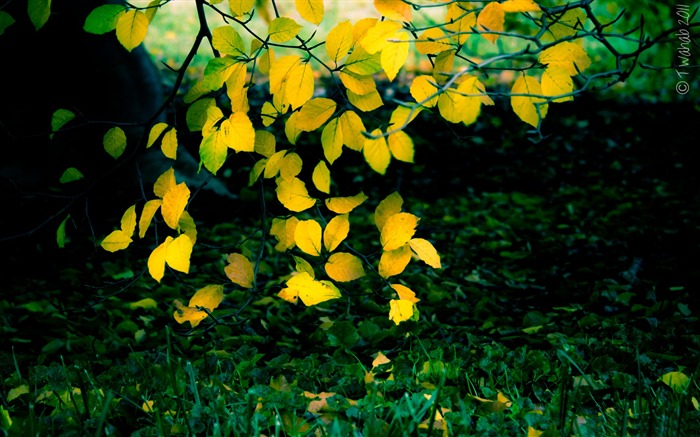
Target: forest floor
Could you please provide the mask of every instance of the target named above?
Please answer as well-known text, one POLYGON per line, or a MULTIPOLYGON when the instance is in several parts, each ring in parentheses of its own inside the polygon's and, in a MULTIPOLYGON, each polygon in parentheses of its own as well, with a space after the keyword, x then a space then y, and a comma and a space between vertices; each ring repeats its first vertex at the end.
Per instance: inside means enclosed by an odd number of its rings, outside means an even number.
MULTIPOLYGON (((12 435, 184 435, 670 435, 700 435, 700 298, 700 154, 696 144, 698 111, 693 106, 585 101, 553 108, 539 138, 508 113, 491 113, 469 129, 421 117, 408 128, 416 143, 416 165, 392 164, 386 178, 373 174, 360 159, 340 163, 352 185, 377 201, 398 188, 406 210, 422 218, 418 231, 440 251, 443 269, 433 270, 413 261, 400 278, 418 294, 420 318, 396 325, 388 319, 388 301, 362 289, 351 290, 346 297, 314 307, 292 306, 272 293, 257 295, 249 306, 237 311, 251 296, 229 284, 215 323, 207 320, 191 331, 173 321, 173 298, 187 299, 197 288, 212 282, 224 283, 222 254, 238 251, 257 242, 242 243, 256 228, 255 192, 243 190, 241 204, 207 216, 204 202, 194 218, 229 217, 223 225, 201 226, 190 275, 167 275, 160 285, 144 274, 149 247, 112 255, 81 243, 77 236, 61 251, 53 241, 23 241, 26 251, 7 253, 0 314, 2 321, 0 428, 12 435), (19 265, 32 265, 32 275, 19 270, 19 265)), ((289 258, 281 254, 264 263, 259 274, 273 281, 290 272, 289 258)), ((353 232, 372 228, 369 205, 364 221, 353 222, 353 232)))

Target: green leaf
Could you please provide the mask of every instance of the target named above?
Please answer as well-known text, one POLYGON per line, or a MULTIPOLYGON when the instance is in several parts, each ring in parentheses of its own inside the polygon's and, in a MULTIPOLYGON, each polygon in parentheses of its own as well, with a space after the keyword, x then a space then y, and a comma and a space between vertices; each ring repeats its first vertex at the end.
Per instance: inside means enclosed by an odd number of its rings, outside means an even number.
POLYGON ((103 145, 106 152, 115 159, 119 158, 125 150, 127 142, 126 136, 123 130, 119 127, 113 127, 104 135, 103 140, 103 145))
POLYGON ((117 22, 121 15, 125 13, 126 9, 124 5, 111 4, 107 4, 98 7, 92 10, 86 19, 83 28, 86 32, 94 34, 104 34, 116 29, 117 22))
POLYGON ((16 22, 14 19, 11 15, 4 11, 0 11, 0 35, 2 35, 6 29, 16 22))
POLYGON ((75 167, 71 167, 66 169, 58 181, 63 184, 74 181, 79 180, 84 178, 83 174, 75 167))
POLYGON ((27 9, 29 17, 36 30, 38 30, 45 25, 49 18, 51 13, 51 4, 52 0, 28 0, 27 9))
POLYGON ((69 213, 63 221, 62 221, 57 230, 56 238, 58 247, 62 249, 63 248, 65 247, 66 239, 66 229, 65 231, 66 224, 70 217, 69 213))
POLYGON ((270 24, 268 28, 269 37, 272 42, 281 43, 286 42, 297 36, 302 27, 302 26, 297 23, 292 18, 280 17, 273 20, 270 24))
POLYGON ((222 26, 213 30, 212 35, 212 44, 214 48, 224 54, 234 56, 241 56, 246 57, 246 50, 245 45, 241 37, 236 30, 229 26, 222 26))

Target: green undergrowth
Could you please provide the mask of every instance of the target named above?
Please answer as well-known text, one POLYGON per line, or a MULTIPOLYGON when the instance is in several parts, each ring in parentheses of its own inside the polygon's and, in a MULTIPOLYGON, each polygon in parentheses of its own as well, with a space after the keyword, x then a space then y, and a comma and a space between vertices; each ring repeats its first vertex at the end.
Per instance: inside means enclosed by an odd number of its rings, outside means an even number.
MULTIPOLYGON (((294 306, 276 297, 294 263, 285 253, 264 259, 258 276, 271 285, 270 294, 252 294, 229 285, 222 305, 195 329, 174 322, 172 302, 209 283, 225 283, 224 254, 257 250, 258 192, 244 189, 237 214, 220 226, 201 226, 190 276, 169 275, 158 285, 144 274, 147 249, 117 256, 96 251, 86 259, 79 242, 73 241, 61 252, 37 241, 36 275, 6 275, 7 290, 0 304, 4 342, 0 357, 2 429, 9 435, 326 435, 338 436, 469 435, 696 435, 700 432, 699 391, 698 276, 695 266, 700 246, 696 153, 685 140, 693 134, 683 128, 677 107, 610 107, 583 119, 565 115, 545 129, 548 138, 536 138, 518 130, 504 131, 508 115, 497 114, 467 132, 416 124, 417 166, 397 167, 382 180, 345 162, 352 182, 376 200, 398 188, 411 211, 422 218, 421 229, 441 253, 443 270, 433 271, 411 262, 402 278, 420 297, 420 319, 396 325, 387 318, 388 300, 362 285, 344 285, 343 298, 312 307, 294 306), (674 133, 675 141, 658 144, 659 125, 674 133)), ((353 221, 354 247, 361 252, 376 250, 369 207, 353 221)), ((19 265, 18 255, 8 256, 9 265, 19 265)))

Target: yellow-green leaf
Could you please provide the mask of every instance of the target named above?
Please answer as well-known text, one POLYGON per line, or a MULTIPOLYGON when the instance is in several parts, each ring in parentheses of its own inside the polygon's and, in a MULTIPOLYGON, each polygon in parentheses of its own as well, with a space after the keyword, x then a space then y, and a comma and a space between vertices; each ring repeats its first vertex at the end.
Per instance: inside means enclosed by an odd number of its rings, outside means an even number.
MULTIPOLYGON (((19 386, 12 389, 8 391, 7 395, 6 400, 8 403, 12 401, 22 395, 30 393, 29 392, 29 387, 27 384, 23 384, 19 386)), ((4 430, 8 430, 6 429, 10 427, 5 428, 3 427, 4 430)))
POLYGON ((361 46, 356 45, 353 49, 352 53, 347 57, 343 70, 362 76, 365 75, 370 75, 376 73, 381 70, 380 53, 375 53, 373 54, 369 53, 361 46))
POLYGON ((304 182, 297 178, 295 178, 291 181, 286 181, 282 179, 278 179, 278 184, 276 191, 278 199, 283 206, 289 210, 295 212, 301 212, 315 205, 316 199, 310 197, 307 190, 304 182))
POLYGON ((295 0, 296 8, 302 18, 307 21, 314 24, 319 25, 324 17, 324 4, 323 0, 295 0))
POLYGON ((164 135, 161 144, 161 149, 164 155, 168 158, 175 160, 177 159, 177 149, 178 147, 177 132, 175 128, 170 128, 164 135))
POLYGON ((173 269, 185 273, 189 272, 191 254, 193 247, 193 243, 191 238, 184 234, 182 234, 177 237, 168 245, 165 256, 165 262, 173 269))
POLYGON ((122 229, 116 230, 109 234, 101 243, 101 247, 105 250, 109 252, 115 252, 127 248, 132 241, 130 235, 126 233, 122 229))
POLYGON ((85 21, 83 28, 86 32, 94 34, 104 34, 112 31, 116 28, 119 17, 127 10, 123 4, 105 4, 94 9, 90 12, 85 21))
POLYGON ((216 104, 214 98, 204 98, 191 104, 187 111, 186 118, 186 123, 189 130, 193 132, 202 130, 204 125, 207 120, 207 112, 210 107, 215 107, 216 104))
POLYGON ((690 378, 682 372, 678 371, 673 371, 665 374, 660 377, 659 380, 673 389, 676 393, 685 393, 690 384, 690 378))
POLYGON ((400 300, 406 300, 411 302, 416 303, 420 301, 420 299, 416 298, 414 292, 409 288, 401 284, 391 284, 391 288, 396 292, 400 300))
POLYGON ((296 63, 291 69, 287 77, 285 88, 287 102, 291 105, 292 109, 300 107, 310 100, 313 95, 314 89, 314 79, 312 67, 307 63, 296 63))
POLYGON ((117 39, 129 52, 142 43, 146 36, 148 29, 149 21, 147 16, 140 10, 132 9, 120 15, 117 21, 116 32, 117 39))
POLYGON ((215 129, 202 139, 199 150, 201 161, 205 168, 215 175, 225 162, 228 152, 227 138, 225 133, 218 129, 215 129))
POLYGON ((346 20, 337 24, 327 35, 326 40, 325 48, 330 59, 337 63, 349 53, 353 43, 352 26, 348 20, 346 20))
POLYGON ((397 192, 393 192, 380 202, 376 208, 374 214, 374 221, 377 229, 381 232, 388 218, 401 212, 403 201, 401 195, 397 192))
POLYGON ((283 252, 295 246, 295 242, 294 239, 296 227, 299 221, 296 217, 291 217, 286 220, 277 218, 273 218, 270 234, 274 236, 278 240, 277 244, 274 249, 283 252))
POLYGON ((378 12, 388 19, 401 21, 410 22, 412 18, 412 10, 409 4, 401 0, 374 0, 374 5, 378 12))
POLYGON ((331 165, 342 155, 343 135, 342 126, 338 118, 334 118, 323 129, 321 137, 321 141, 325 157, 331 165))
POLYGON ((158 303, 152 298, 145 298, 138 301, 134 302, 133 302, 128 305, 129 309, 140 309, 138 308, 147 309, 155 309, 158 307, 158 303))
POLYGON ((66 224, 70 217, 69 213, 60 224, 57 229, 56 236, 57 246, 61 249, 65 248, 66 240, 66 224))
POLYGON ((174 168, 170 168, 160 175, 154 184, 154 193, 158 198, 163 198, 168 191, 176 185, 176 181, 174 172, 174 168))
POLYGON ((391 156, 387 141, 380 129, 375 129, 371 134, 378 137, 375 139, 366 138, 363 150, 363 154, 367 163, 368 163, 373 170, 381 174, 385 174, 391 160, 391 156))
POLYGON ((592 63, 584 48, 577 44, 570 42, 562 42, 543 51, 539 56, 539 62, 550 67, 558 66, 566 69, 571 76, 574 76, 588 68, 592 63))
MULTIPOLYGON (((557 96, 571 93, 573 90, 573 81, 567 69, 560 66, 548 66, 542 75, 541 82, 542 94, 546 96, 557 96)), ((564 102, 574 100, 572 95, 551 100, 554 103, 564 102)))
POLYGON ((285 135, 289 143, 295 146, 297 141, 302 131, 297 125, 296 121, 298 117, 298 112, 293 112, 289 117, 285 123, 285 135))
POLYGON ((229 0, 229 7, 231 11, 233 16, 238 17, 242 16, 247 13, 251 11, 251 9, 255 6, 256 0, 229 0))
POLYGON ((412 238, 415 233, 415 229, 420 219, 413 214, 401 212, 393 215, 388 218, 381 231, 380 239, 383 250, 390 251, 398 248, 406 244, 412 238))
POLYGON ((323 237, 324 246, 328 252, 334 251, 345 239, 349 233, 350 225, 347 214, 341 214, 334 217, 329 221, 324 230, 323 237))
POLYGON ((290 18, 284 17, 277 17, 268 25, 268 31, 269 37, 272 42, 279 43, 287 42, 297 36, 302 27, 297 22, 290 18))
POLYGON ((410 261, 411 259, 411 250, 407 243, 396 249, 388 251, 384 251, 381 256, 378 268, 378 272, 384 279, 402 273, 410 261))
POLYGON ((420 104, 426 107, 434 107, 438 101, 437 91, 438 92, 437 84, 435 83, 435 79, 430 76, 422 75, 414 78, 410 88, 410 92, 413 98, 420 104))
POLYGON ((374 27, 370 28, 366 33, 360 43, 367 53, 374 54, 382 50, 390 44, 389 40, 394 38, 399 30, 402 28, 402 24, 394 21, 381 21, 376 23, 374 27))
POLYGON ((185 182, 183 182, 173 187, 164 195, 161 207, 161 213, 165 222, 170 228, 175 229, 177 228, 179 220, 188 202, 190 195, 190 191, 185 182))
POLYGON ((521 76, 514 84, 511 90, 511 106, 518 117, 525 122, 536 128, 542 119, 544 119, 547 113, 548 106, 543 98, 533 96, 538 95, 542 95, 541 87, 537 79, 527 76, 521 76), (516 94, 526 94, 524 95, 514 95, 516 94))
POLYGON ((343 144, 355 151, 361 151, 364 146, 365 137, 362 133, 366 130, 361 118, 353 111, 345 111, 339 118, 340 125, 343 132, 343 144))
POLYGON ((295 270, 299 273, 307 272, 312 278, 315 278, 315 273, 312 266, 309 262, 302 258, 297 256, 292 256, 295 261, 295 270))
POLYGON ((62 128, 66 124, 75 118, 75 114, 71 111, 64 109, 58 109, 52 114, 51 125, 52 132, 55 132, 62 128))
POLYGON ((575 35, 578 31, 583 29, 583 26, 588 19, 586 12, 581 8, 572 8, 560 15, 555 15, 552 23, 549 27, 546 36, 548 36, 550 40, 556 41, 569 36, 575 35))
POLYGON ((212 34, 212 44, 214 48, 224 54, 234 56, 246 56, 246 50, 245 45, 241 37, 233 27, 229 26, 224 26, 213 29, 212 34))
POLYGON ((336 104, 333 100, 325 98, 313 98, 302 106, 297 117, 297 126, 304 131, 309 132, 316 130, 326 122, 333 114, 336 108, 336 104))
POLYGON ((322 230, 320 224, 314 220, 303 220, 298 222, 295 230, 294 239, 296 245, 299 249, 308 254, 314 256, 320 256, 322 249, 321 239, 322 235, 322 230))
POLYGON ((164 242, 160 244, 157 248, 153 250, 148 259, 147 264, 150 275, 159 283, 164 275, 164 273, 167 253, 169 245, 172 243, 173 239, 171 236, 167 236, 164 242))
POLYGON ((84 178, 84 176, 76 167, 71 167, 66 169, 60 177, 59 182, 63 184, 79 180, 84 178))
POLYGON ((122 155, 126 148, 127 143, 127 139, 125 134, 123 130, 119 127, 113 127, 107 131, 103 138, 103 145, 106 152, 115 159, 119 158, 122 155))
POLYGON ((338 214, 346 214, 350 212, 365 201, 368 197, 362 192, 354 196, 348 197, 339 197, 329 198, 325 200, 325 204, 328 209, 338 214))
POLYGON ((391 43, 382 50, 380 61, 383 68, 388 77, 389 81, 393 81, 401 68, 405 63, 409 52, 408 33, 404 32, 397 32, 390 42, 391 43))
POLYGON ((267 161, 266 157, 255 162, 250 172, 249 177, 248 186, 250 187, 257 181, 264 170, 266 166, 267 161))
POLYGON ((268 158, 272 156, 275 152, 276 142, 275 135, 268 131, 260 130, 256 130, 255 135, 254 151, 268 158))
POLYGON ((196 242, 197 236, 197 232, 196 225, 194 220, 188 212, 189 211, 184 211, 181 216, 178 225, 182 233, 187 236, 191 239, 193 244, 197 243, 196 242))
POLYGON ((329 194, 330 192, 330 184, 331 180, 330 176, 330 172, 325 162, 321 160, 316 166, 313 171, 312 176, 312 180, 316 189, 324 193, 329 194))
POLYGON ((45 25, 49 18, 51 13, 51 0, 28 0, 27 9, 30 20, 34 26, 36 31, 45 25))
MULTIPOLYGON (((505 13, 500 3, 494 2, 490 2, 482 9, 477 18, 476 24, 479 31, 484 32, 504 32, 505 13)), ((485 34, 481 35, 490 42, 495 43, 499 36, 498 34, 485 34)))
POLYGON ((420 238, 414 238, 408 241, 411 248, 416 254, 420 259, 430 266, 434 268, 441 268, 440 257, 433 245, 428 241, 424 239, 420 238))
POLYGON ((361 260, 354 255, 347 253, 342 252, 332 254, 325 265, 325 270, 329 277, 334 280, 340 282, 348 282, 365 276, 365 272, 361 260))
POLYGON ((139 238, 143 238, 155 214, 162 204, 162 199, 154 199, 146 202, 143 209, 139 223, 139 238))
POLYGON ((224 270, 227 277, 233 282, 244 288, 254 288, 254 267, 252 262, 248 258, 241 254, 233 253, 227 256, 227 261, 228 265, 225 266, 224 270))
POLYGON ((414 308, 415 304, 413 302, 406 300, 390 300, 390 308, 389 319, 393 321, 397 325, 402 322, 411 319, 414 313, 414 308))
POLYGON ((414 163, 414 145, 412 139, 403 131, 398 131, 388 136, 387 140, 389 148, 393 157, 401 161, 410 163, 414 163))

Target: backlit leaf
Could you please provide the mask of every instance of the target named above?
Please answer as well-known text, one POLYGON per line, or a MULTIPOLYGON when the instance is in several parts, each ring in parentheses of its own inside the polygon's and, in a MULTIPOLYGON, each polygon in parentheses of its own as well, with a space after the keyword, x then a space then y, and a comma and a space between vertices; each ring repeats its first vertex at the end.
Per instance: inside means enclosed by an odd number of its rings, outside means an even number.
POLYGON ((275 135, 269 131, 261 130, 256 130, 255 134, 254 151, 268 158, 275 153, 276 142, 275 135))
POLYGON ((349 102, 359 109, 364 112, 368 112, 378 108, 382 106, 383 102, 379 93, 375 90, 368 93, 362 95, 358 95, 349 90, 346 90, 347 95, 349 102))
POLYGON ((390 129, 402 129, 406 126, 418 116, 424 107, 417 105, 413 107, 398 106, 393 110, 390 119, 390 129))
MULTIPOLYGON (((293 55, 289 55, 287 56, 283 56, 277 59, 271 64, 269 78, 270 93, 275 94, 281 91, 283 85, 285 80, 296 65, 301 64, 301 57, 293 55)), ((279 108, 276 104, 275 106, 279 108)))
POLYGON ((316 200, 309 195, 304 182, 297 178, 295 178, 291 181, 285 181, 282 179, 278 180, 278 184, 276 191, 278 199, 283 206, 289 210, 295 212, 301 212, 315 205, 316 200))
POLYGON ((435 27, 426 30, 420 34, 416 40, 416 50, 421 54, 427 55, 428 54, 436 54, 448 50, 453 49, 450 38, 440 27, 435 27))
POLYGON ((166 224, 172 229, 176 229, 180 218, 188 202, 190 195, 190 191, 185 182, 183 182, 173 187, 167 192, 163 198, 163 202, 161 206, 161 213, 166 224))
POLYGON ((432 74, 433 76, 439 84, 443 84, 452 77, 451 72, 454 66, 454 62, 456 50, 446 50, 442 52, 438 53, 435 59, 432 74))
POLYGON ((411 250, 407 243, 396 249, 388 251, 384 251, 381 256, 378 268, 379 275, 384 278, 388 278, 392 276, 397 275, 403 272, 411 259, 411 250))
POLYGON ((316 166, 313 171, 312 176, 312 180, 316 189, 324 193, 329 194, 330 192, 330 184, 331 180, 330 176, 330 172, 325 162, 326 161, 320 161, 316 166))
POLYGON ((6 29, 10 27, 11 25, 15 23, 15 19, 9 14, 5 11, 0 11, 0 35, 2 35, 6 29))
MULTIPOLYGON (((478 15, 476 23, 478 30, 484 32, 488 31, 497 32, 504 32, 505 13, 500 3, 494 2, 489 2, 478 15)), ((499 35, 495 34, 483 34, 482 36, 493 43, 498 39, 499 35)))
POLYGON ((115 230, 106 237, 101 243, 101 247, 105 250, 109 252, 113 252, 127 248, 132 241, 130 235, 122 230, 115 230))
POLYGON ((79 180, 84 178, 84 176, 76 167, 71 167, 66 169, 60 177, 59 182, 63 184, 79 180))
POLYGON ((472 29, 476 26, 476 14, 472 12, 468 12, 461 8, 462 3, 454 3, 450 5, 449 4, 445 18, 445 29, 453 35, 451 39, 461 45, 467 41, 473 31, 472 29))
POLYGON ((402 322, 411 319, 414 313, 414 303, 407 300, 390 300, 390 308, 389 319, 393 321, 397 325, 402 322))
POLYGON ((340 125, 343 132, 343 144, 355 151, 359 151, 363 150, 365 138, 361 133, 366 130, 361 118, 353 111, 345 111, 339 118, 340 125))
POLYGON ((235 64, 229 76, 225 83, 226 87, 226 93, 229 98, 232 112, 235 113, 239 112, 244 113, 248 113, 250 109, 247 92, 249 83, 248 82, 246 68, 246 64, 240 62, 235 64))
POLYGON ((229 142, 228 146, 238 152, 253 152, 255 145, 255 130, 247 114, 240 112, 232 113, 228 120, 228 128, 227 137, 229 142))
POLYGON ((65 247, 66 241, 66 225, 70 217, 69 213, 60 224, 57 229, 56 236, 57 246, 62 249, 65 247))
POLYGON ((161 135, 169 125, 166 123, 161 122, 154 124, 149 132, 146 148, 150 148, 161 135))
POLYGON ((327 53, 331 60, 337 63, 349 53, 353 43, 352 26, 348 20, 346 20, 337 24, 327 35, 325 47, 327 53))
POLYGON ((310 100, 313 95, 314 89, 314 79, 312 67, 307 63, 296 63, 291 69, 287 76, 285 88, 286 90, 286 99, 293 109, 300 107, 310 100))
POLYGON ((457 100, 457 108, 458 116, 461 122, 467 125, 474 123, 480 114, 482 102, 482 98, 477 94, 483 94, 485 89, 475 76, 470 76, 460 83, 456 91, 463 94, 457 100))
POLYGON ((438 107, 441 117, 447 121, 453 123, 459 123, 464 115, 461 109, 465 98, 452 89, 448 89, 438 97, 438 107))
POLYGON ((325 270, 329 277, 334 280, 340 282, 348 282, 365 276, 365 272, 363 268, 362 261, 354 255, 347 253, 341 252, 332 254, 325 265, 325 270))
POLYGON ((315 273, 312 266, 309 262, 302 258, 297 256, 292 256, 295 261, 295 270, 299 273, 307 272, 312 278, 315 278, 315 273))
POLYGON ((132 9, 120 15, 117 21, 116 34, 118 40, 129 52, 142 43, 146 36, 148 29, 149 21, 147 16, 140 10, 132 9))
POLYGON ((211 58, 205 67, 204 76, 204 82, 203 80, 204 87, 210 90, 218 90, 223 86, 224 82, 228 80, 231 75, 238 67, 242 63, 231 57, 218 57, 216 58, 211 58))
POLYGON ((293 112, 289 117, 285 123, 285 134, 287 141, 293 145, 296 145, 296 142, 303 131, 298 127, 296 121, 298 117, 298 112, 293 112))
POLYGON ((388 218, 401 212, 403 201, 401 195, 397 192, 393 192, 380 202, 376 208, 374 214, 374 221, 377 229, 381 232, 388 218))
POLYGON ((324 17, 324 4, 323 0, 295 0, 296 9, 304 20, 314 24, 319 25, 324 17))
POLYGON ((146 202, 143 209, 139 223, 139 238, 144 238, 146 232, 155 214, 158 210, 162 204, 162 199, 154 199, 146 202))
POLYGON ((367 162, 373 170, 381 174, 385 174, 391 160, 391 156, 386 137, 384 137, 380 129, 375 129, 371 134, 378 137, 375 139, 366 138, 363 150, 363 154, 367 162))
POLYGON ((83 28, 86 32, 94 34, 104 34, 110 32, 116 28, 118 19, 126 10, 125 6, 120 4, 106 4, 97 7, 90 12, 85 21, 83 28))
POLYGON ((301 129, 308 132, 314 131, 324 124, 333 114, 336 108, 336 104, 333 100, 325 98, 313 98, 302 106, 297 117, 297 126, 301 129))
POLYGON ((203 127, 207 119, 207 112, 210 107, 215 107, 216 104, 214 98, 204 98, 191 104, 187 111, 186 118, 186 123, 190 131, 194 132, 202 130, 203 127))
POLYGON ((316 256, 321 256, 322 246, 321 240, 322 236, 322 230, 320 224, 314 220, 303 220, 298 222, 295 231, 294 240, 298 248, 309 255, 316 256))
POLYGON ((382 50, 380 61, 383 68, 388 77, 389 81, 393 81, 401 68, 405 63, 409 52, 408 33, 404 32, 400 32, 395 34, 389 45, 382 50))
MULTIPOLYGON (((511 106, 518 117, 525 122, 536 128, 539 124, 540 120, 546 116, 548 107, 543 98, 527 96, 523 96, 511 95, 511 106)), ((542 95, 541 87, 537 79, 529 76, 521 76, 514 84, 511 90, 511 94, 521 94, 542 95)))
MULTIPOLYGON (((559 66, 549 66, 542 74, 541 82, 542 94, 546 96, 556 96, 571 93, 573 90, 573 81, 567 69, 559 66)), ((567 96, 552 100, 553 103, 565 102, 573 100, 573 96, 567 96)))
POLYGON ((103 145, 106 152, 115 159, 119 158, 122 155, 126 148, 127 140, 126 136, 123 130, 119 127, 111 127, 106 133, 103 138, 103 145))
POLYGON ((167 236, 164 242, 160 244, 157 248, 153 250, 148 259, 147 264, 150 275, 159 283, 164 275, 167 251, 167 249, 174 239, 170 236, 167 236))
POLYGON ((374 5, 378 12, 388 19, 401 21, 410 22, 412 18, 412 10, 410 5, 400 0, 374 0, 374 5))
POLYGON ((71 111, 64 109, 58 109, 52 114, 51 123, 51 128, 52 132, 56 132, 64 126, 69 122, 75 118, 75 114, 71 111))
POLYGON ((328 209, 338 214, 346 214, 350 212, 355 208, 364 202, 368 197, 362 192, 354 196, 350 197, 339 197, 329 198, 325 200, 325 204, 328 209))
POLYGON ((435 79, 429 76, 423 75, 414 78, 410 88, 411 96, 419 103, 426 107, 434 107, 438 101, 437 91, 438 92, 437 84, 435 83, 435 79))
POLYGON ((233 16, 238 17, 248 13, 254 7, 256 0, 229 0, 229 7, 233 16))
POLYGON ((401 23, 393 21, 381 21, 376 23, 376 25, 368 30, 360 43, 367 53, 374 54, 382 50, 390 44, 389 40, 396 38, 397 33, 402 27, 401 23))
POLYGON ((342 71, 338 74, 341 81, 346 88, 356 94, 361 95, 376 91, 376 83, 371 75, 360 75, 347 71, 342 71))
POLYGON ((268 31, 269 37, 272 42, 279 43, 287 42, 297 36, 302 27, 302 26, 297 23, 293 19, 285 17, 277 17, 268 25, 268 31))
POLYGON ((265 166, 264 177, 269 178, 275 177, 279 172, 280 168, 280 164, 287 152, 287 150, 280 150, 272 155, 267 161, 265 166))
POLYGON ((286 155, 279 161, 280 171, 280 176, 286 181, 290 181, 298 175, 301 171, 303 163, 300 157, 297 153, 292 152, 286 155))
POLYGON ((161 142, 161 149, 164 155, 168 158, 175 160, 177 159, 177 149, 178 147, 177 132, 175 128, 171 128, 165 133, 161 142))
POLYGON ((416 254, 420 259, 430 266, 434 268, 441 268, 440 257, 433 245, 428 241, 424 239, 420 238, 414 238, 408 241, 411 248, 416 254))
POLYGON ((236 30, 230 26, 222 26, 212 30, 212 44, 214 48, 223 54, 234 56, 246 56, 246 51, 244 42, 236 30))
POLYGON ((551 37, 550 39, 555 41, 570 36, 575 35, 578 31, 583 29, 583 25, 588 19, 586 12, 581 8, 572 8, 560 15, 554 15, 553 22, 548 28, 547 36, 551 37))
POLYGON ((416 303, 420 301, 420 299, 416 298, 414 292, 409 288, 401 284, 391 284, 391 288, 398 294, 400 300, 406 300, 411 302, 416 303))
POLYGON ((190 322, 193 328, 197 326, 202 320, 209 316, 205 309, 211 312, 219 306, 223 299, 224 286, 220 285, 209 285, 197 291, 190 300, 188 306, 184 307, 179 301, 175 301, 176 310, 174 313, 174 317, 178 323, 190 322))
POLYGON ((267 162, 267 158, 263 158, 263 159, 256 161, 251 170, 249 176, 248 186, 250 187, 257 181, 264 170, 267 162))
POLYGON ((277 245, 275 246, 275 250, 283 252, 295 246, 295 242, 294 239, 296 227, 299 221, 296 217, 291 217, 286 220, 277 218, 273 218, 270 234, 276 237, 278 241, 277 245))
POLYGON ((678 371, 673 371, 664 374, 658 379, 662 382, 672 388, 675 392, 680 393, 685 393, 690 384, 690 378, 682 372, 678 371))
POLYGON ((315 281, 308 273, 304 272, 296 275, 287 281, 287 287, 297 292, 299 297, 305 305, 310 306, 329 300, 341 297, 340 291, 330 281, 315 281))
POLYGON ((197 232, 196 225, 194 220, 188 212, 189 211, 184 211, 182 214, 178 223, 181 232, 192 240, 192 243, 195 244, 197 239, 197 232))
POLYGON ((227 277, 233 282, 244 288, 253 288, 254 278, 254 267, 252 263, 248 258, 241 254, 235 253, 228 255, 227 260, 228 265, 225 266, 224 270, 227 277))
POLYGON ((381 70, 380 53, 378 52, 373 54, 369 53, 361 46, 355 46, 352 52, 346 60, 343 69, 345 71, 353 73, 361 76, 374 74, 381 70))
POLYGON ((527 12, 536 12, 541 11, 540 7, 532 0, 508 0, 500 4, 503 11, 508 13, 527 12))
POLYGON ((383 250, 390 251, 398 248, 406 244, 412 238, 415 233, 415 229, 420 219, 412 214, 403 212, 390 216, 387 220, 381 231, 380 239, 383 250))
POLYGON ((133 205, 127 209, 123 215, 121 219, 121 229, 127 236, 132 237, 134 232, 136 228, 136 214, 135 210, 136 206, 133 205))
POLYGON ((338 118, 334 118, 323 129, 321 137, 321 142, 326 160, 332 165, 342 154, 343 136, 342 128, 338 118))
POLYGON ((50 16, 51 12, 51 6, 52 0, 28 0, 27 6, 27 10, 30 20, 34 26, 35 30, 39 30, 48 20, 50 16))
POLYGON ((186 234, 182 234, 177 237, 168 245, 165 257, 165 262, 173 269, 185 273, 189 272, 191 252, 194 244, 191 239, 186 234))
POLYGON ((334 251, 345 239, 349 233, 350 225, 347 214, 341 214, 334 217, 329 221, 324 230, 323 237, 324 246, 328 252, 334 251))
POLYGON ((585 50, 580 45, 570 42, 562 42, 543 51, 539 56, 539 62, 550 67, 556 66, 566 69, 571 76, 574 76, 588 68, 591 64, 591 60, 585 50))
POLYGON ((200 145, 199 150, 201 161, 205 168, 215 175, 225 162, 228 152, 228 147, 226 134, 217 128, 206 135, 200 145))
POLYGON ((404 162, 413 163, 414 157, 414 145, 412 139, 403 131, 398 131, 388 136, 387 140, 389 148, 393 157, 404 162))

